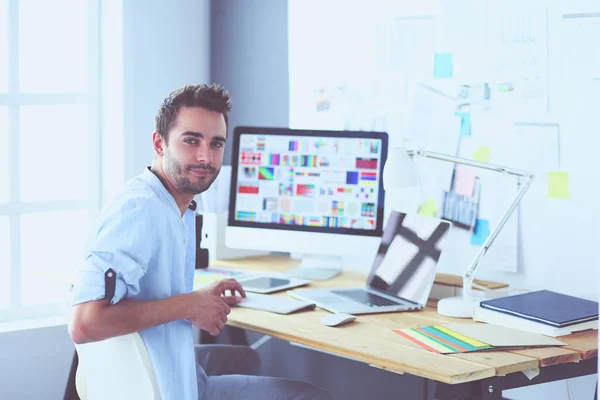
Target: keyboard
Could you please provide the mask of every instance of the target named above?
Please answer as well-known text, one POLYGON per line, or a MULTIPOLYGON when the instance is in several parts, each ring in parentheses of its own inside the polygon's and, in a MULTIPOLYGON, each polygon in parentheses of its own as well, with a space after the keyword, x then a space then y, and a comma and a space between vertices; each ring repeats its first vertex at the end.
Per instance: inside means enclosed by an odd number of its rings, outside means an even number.
POLYGON ((247 297, 243 301, 237 305, 238 307, 255 309, 265 311, 281 314, 289 314, 297 311, 306 310, 311 310, 315 308, 315 304, 302 301, 287 297, 267 295, 248 292, 246 292, 247 297))
POLYGON ((366 305, 370 307, 393 306, 397 305, 404 304, 403 302, 394 301, 371 293, 360 289, 355 290, 332 291, 338 295, 348 298, 366 305))

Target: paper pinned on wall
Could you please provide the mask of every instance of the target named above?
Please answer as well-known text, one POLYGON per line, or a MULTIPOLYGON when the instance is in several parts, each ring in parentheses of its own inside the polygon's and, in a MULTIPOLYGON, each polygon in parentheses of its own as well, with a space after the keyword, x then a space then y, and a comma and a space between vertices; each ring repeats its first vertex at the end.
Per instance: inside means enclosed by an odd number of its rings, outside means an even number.
MULTIPOLYGON (((454 115, 455 102, 424 85, 417 85, 414 101, 413 116, 409 125, 410 134, 414 136, 411 145, 417 148, 421 147, 433 152, 445 154, 456 154, 459 142, 458 132, 462 119, 454 115)), ((421 157, 416 157, 415 161, 419 171, 428 171, 420 175, 424 192, 424 198, 436 198, 441 205, 441 195, 443 191, 449 191, 451 187, 454 164, 421 157)))
POLYGON ((518 224, 518 218, 515 211, 509 218, 495 239, 492 246, 488 250, 485 257, 482 261, 482 268, 488 270, 492 268, 497 271, 514 272, 518 272, 518 248, 517 244, 518 224))
POLYGON ((533 173, 542 178, 547 172, 560 170, 560 130, 558 124, 550 123, 532 123, 524 122, 522 123, 515 123, 513 128, 517 142, 515 147, 517 151, 514 158, 513 166, 533 173))
POLYGON ((508 118, 490 113, 480 112, 470 112, 472 137, 460 137, 460 143, 459 156, 463 158, 472 159, 482 162, 488 162, 499 165, 503 165, 516 168, 515 161, 515 146, 509 145, 516 142, 513 123, 508 118))
POLYGON ((475 229, 471 238, 471 245, 482 245, 485 241, 489 235, 490 231, 489 225, 489 221, 484 219, 476 219, 475 229))
POLYGON ((536 2, 525 2, 518 0, 489 0, 487 9, 489 25, 486 51, 489 51, 490 70, 493 92, 491 96, 491 110, 495 112, 529 116, 542 114, 548 112, 548 42, 547 29, 548 25, 546 7, 542 7, 536 2))
POLYGON ((577 106, 572 108, 580 115, 596 115, 598 108, 596 99, 600 88, 600 57, 599 52, 589 50, 597 47, 600 34, 600 8, 597 0, 590 0, 596 6, 576 6, 577 2, 560 2, 564 9, 559 27, 560 33, 557 37, 560 44, 560 50, 561 58, 556 76, 569 77, 568 81, 556 79, 556 83, 560 90, 561 95, 556 98, 558 104, 557 108, 571 109, 573 99, 578 98, 577 106))
POLYGON ((568 172, 561 171, 559 172, 548 172, 548 198, 555 199, 566 199, 570 197, 569 192, 569 185, 568 172))
POLYGON ((434 34, 436 26, 436 15, 422 14, 418 16, 402 17, 395 18, 391 31, 390 46, 391 52, 390 56, 392 69, 397 74, 410 77, 422 75, 423 71, 431 71, 431 56, 434 52, 434 48, 436 43, 436 38, 434 34), (419 41, 414 39, 419 37, 419 41))
POLYGON ((453 55, 450 53, 435 53, 434 58, 434 78, 451 78, 453 75, 453 62, 452 64, 453 55))
MULTIPOLYGON (((489 221, 489 228, 491 229, 496 227, 516 196, 518 191, 518 182, 514 177, 490 171, 482 171, 479 178, 482 180, 481 201, 479 212, 479 218, 486 219, 489 221)), ((517 272, 518 268, 518 234, 519 208, 516 208, 511 215, 496 237, 492 245, 481 262, 483 268, 487 270, 492 270, 507 272, 517 272)))
MULTIPOLYGON (((455 225, 455 227, 465 229, 469 231, 473 230, 478 212, 478 206, 477 195, 473 197, 460 195, 454 192, 444 192, 443 206, 441 216, 443 218, 452 221, 455 225)), ((476 179, 475 187, 474 191, 478 191, 478 184, 476 179)))
POLYGON ((422 204, 419 208, 419 214, 429 217, 434 217, 436 216, 438 211, 438 207, 436 202, 434 199, 430 198, 422 204))
POLYGON ((454 182, 454 192, 461 195, 471 197, 469 196, 473 196, 474 192, 476 178, 477 176, 475 171, 471 169, 467 168, 456 167, 455 171, 454 182))
POLYGON ((491 154, 491 150, 488 146, 481 145, 473 154, 473 159, 480 162, 485 162, 485 163, 489 162, 491 154))
POLYGON ((470 113, 466 112, 457 112, 454 114, 460 117, 461 117, 461 122, 459 136, 462 137, 469 137, 472 135, 471 122, 471 117, 470 113))

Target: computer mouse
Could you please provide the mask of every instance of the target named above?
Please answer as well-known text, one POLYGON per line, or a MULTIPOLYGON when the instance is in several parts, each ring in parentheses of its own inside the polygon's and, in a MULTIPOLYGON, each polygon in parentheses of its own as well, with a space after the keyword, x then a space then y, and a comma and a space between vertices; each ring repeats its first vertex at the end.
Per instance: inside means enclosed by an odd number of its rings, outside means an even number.
POLYGON ((321 319, 321 324, 332 327, 338 326, 354 321, 357 317, 353 315, 349 314, 338 313, 336 314, 332 314, 325 317, 321 319))

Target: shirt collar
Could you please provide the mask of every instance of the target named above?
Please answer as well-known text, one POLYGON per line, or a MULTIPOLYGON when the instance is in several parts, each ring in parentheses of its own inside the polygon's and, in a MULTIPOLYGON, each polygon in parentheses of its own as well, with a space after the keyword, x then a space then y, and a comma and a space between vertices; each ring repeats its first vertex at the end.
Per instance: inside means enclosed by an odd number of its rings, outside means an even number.
MULTIPOLYGON (((167 201, 176 212, 180 215, 180 210, 173 196, 168 191, 164 185, 161 181, 151 170, 149 166, 143 170, 143 172, 140 177, 145 182, 153 188, 163 199, 167 201)), ((189 210, 196 211, 197 204, 193 199, 188 207, 189 210)))

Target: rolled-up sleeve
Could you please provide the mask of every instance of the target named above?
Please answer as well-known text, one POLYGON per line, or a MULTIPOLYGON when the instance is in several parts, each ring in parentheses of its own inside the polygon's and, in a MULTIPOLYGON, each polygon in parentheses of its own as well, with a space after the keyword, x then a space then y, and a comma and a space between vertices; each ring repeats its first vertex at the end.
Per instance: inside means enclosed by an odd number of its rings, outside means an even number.
POLYGON ((88 243, 83 262, 77 272, 71 295, 71 305, 102 299, 106 297, 105 278, 105 272, 111 268, 116 272, 116 284, 114 296, 111 300, 112 305, 124 298, 134 296, 139 292, 141 279, 146 273, 155 248, 155 232, 152 225, 155 218, 151 201, 129 201, 104 214, 100 218, 97 230, 93 234, 88 243))

